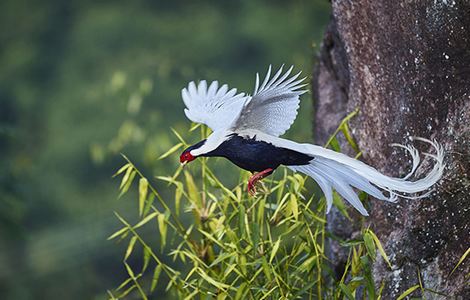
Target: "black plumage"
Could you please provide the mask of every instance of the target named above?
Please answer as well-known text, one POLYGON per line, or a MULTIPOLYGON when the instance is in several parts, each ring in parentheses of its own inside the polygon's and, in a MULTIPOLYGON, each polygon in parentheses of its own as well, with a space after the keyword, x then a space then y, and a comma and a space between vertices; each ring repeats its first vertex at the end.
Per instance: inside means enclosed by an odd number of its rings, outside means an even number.
MULTIPOLYGON (((256 137, 250 138, 243 137, 236 134, 232 134, 216 149, 201 156, 214 157, 225 157, 233 163, 243 169, 253 172, 259 172, 270 168, 274 170, 280 165, 284 165, 288 166, 293 165, 307 165, 312 161, 313 157, 293 150, 274 146, 273 144, 262 141, 256 140, 256 137)), ((201 141, 193 147, 199 147, 206 141, 201 141)))

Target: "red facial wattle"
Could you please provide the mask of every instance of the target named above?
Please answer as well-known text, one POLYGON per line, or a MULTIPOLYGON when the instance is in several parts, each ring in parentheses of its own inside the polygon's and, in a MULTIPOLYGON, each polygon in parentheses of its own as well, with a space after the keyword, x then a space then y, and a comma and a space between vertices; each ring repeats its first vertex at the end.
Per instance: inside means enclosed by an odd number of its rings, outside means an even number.
POLYGON ((183 153, 182 153, 180 157, 180 163, 186 163, 194 160, 196 158, 188 151, 183 153))

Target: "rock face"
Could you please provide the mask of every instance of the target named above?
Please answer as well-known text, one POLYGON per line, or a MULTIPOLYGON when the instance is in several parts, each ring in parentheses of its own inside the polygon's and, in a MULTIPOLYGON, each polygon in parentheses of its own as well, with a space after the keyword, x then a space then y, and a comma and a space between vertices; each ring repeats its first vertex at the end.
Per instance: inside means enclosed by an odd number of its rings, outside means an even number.
MULTIPOLYGON (((470 299, 470 288, 466 276, 470 271, 470 256, 450 277, 449 274, 470 245, 470 0, 418 0, 400 1, 378 0, 332 0, 332 19, 326 31, 313 81, 316 114, 315 125, 316 143, 323 143, 347 113, 358 107, 361 113, 351 121, 351 127, 366 162, 389 176, 403 176, 411 165, 409 158, 402 152, 390 147, 391 143, 409 143, 410 136, 419 136, 438 140, 446 150, 446 170, 434 193, 430 197, 420 200, 401 200, 396 204, 372 201, 368 223, 378 235, 392 260, 393 271, 389 270, 383 261, 377 260, 373 268, 376 282, 386 281, 382 299, 393 299, 418 282, 419 271, 425 287, 458 299, 470 299)), ((352 236, 359 229, 334 212, 329 215, 331 230, 344 237, 352 236)), ((331 244, 332 255, 340 270, 343 256, 337 245, 331 244)), ((426 292, 426 299, 438 299, 443 296, 426 292)), ((426 152, 428 146, 415 142, 418 150, 426 152)), ((420 173, 424 174, 431 165, 425 163, 420 173)), ((422 296, 418 288, 412 295, 422 296)))

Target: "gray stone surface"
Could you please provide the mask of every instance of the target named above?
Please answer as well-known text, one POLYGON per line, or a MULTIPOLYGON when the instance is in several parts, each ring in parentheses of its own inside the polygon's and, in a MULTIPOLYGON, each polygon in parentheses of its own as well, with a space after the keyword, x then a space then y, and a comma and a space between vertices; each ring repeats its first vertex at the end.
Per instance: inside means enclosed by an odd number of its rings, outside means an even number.
MULTIPOLYGON (((351 123, 354 136, 364 154, 363 159, 387 175, 403 176, 411 165, 410 159, 403 152, 390 147, 390 143, 408 143, 411 136, 419 136, 438 140, 447 149, 445 175, 431 197, 421 200, 400 200, 396 205, 373 200, 367 222, 379 236, 391 258, 393 271, 389 270, 384 262, 378 259, 373 268, 376 282, 386 281, 383 299, 393 299, 418 282, 417 272, 421 272, 424 286, 455 298, 470 299, 469 278, 464 276, 470 272, 470 257, 465 261, 453 275, 448 275, 465 251, 470 247, 470 1, 418 0, 399 1, 379 0, 332 0, 333 16, 325 34, 313 81, 315 108, 316 143, 322 144, 344 116, 356 108, 361 112, 351 123)), ((340 236, 351 237, 358 229, 358 225, 345 220, 334 212, 328 216, 330 229, 340 236)), ((339 271, 345 258, 338 245, 331 243, 331 255, 339 271)), ((439 299, 438 294, 426 293, 426 299, 439 299)), ((426 152, 428 145, 415 143, 419 150, 426 152)), ((425 163, 420 173, 424 174, 431 165, 425 163)), ((417 290, 412 296, 421 296, 417 290)))

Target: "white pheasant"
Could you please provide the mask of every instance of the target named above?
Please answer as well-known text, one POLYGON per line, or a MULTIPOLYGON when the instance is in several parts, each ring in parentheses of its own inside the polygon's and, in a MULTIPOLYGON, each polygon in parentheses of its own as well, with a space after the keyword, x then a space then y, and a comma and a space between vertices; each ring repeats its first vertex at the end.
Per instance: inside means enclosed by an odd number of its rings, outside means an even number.
POLYGON ((380 200, 395 201, 398 196, 413 199, 424 197, 429 194, 429 190, 442 176, 444 168, 444 150, 436 141, 419 138, 414 139, 427 143, 434 148, 436 154, 423 153, 435 160, 435 164, 425 177, 414 181, 409 180, 420 164, 419 152, 412 146, 395 145, 403 148, 411 154, 413 163, 411 172, 403 178, 394 178, 382 174, 374 168, 360 161, 343 154, 315 145, 295 142, 278 137, 288 130, 296 118, 301 94, 306 93, 304 79, 298 79, 300 73, 289 77, 293 67, 284 73, 282 66, 271 78, 271 67, 269 67, 266 77, 261 84, 257 73, 255 88, 252 96, 242 93, 237 93, 236 89, 229 89, 227 85, 220 86, 216 80, 208 86, 206 81, 200 81, 198 85, 191 81, 182 91, 182 97, 186 106, 185 114, 191 121, 204 124, 214 131, 208 138, 186 149, 180 156, 180 163, 185 164, 200 156, 209 157, 224 157, 243 169, 253 172, 258 172, 251 177, 248 183, 248 191, 253 194, 256 182, 269 175, 280 165, 286 166, 292 170, 304 173, 315 180, 324 193, 327 204, 327 213, 331 209, 333 201, 333 188, 364 216, 368 214, 353 188, 359 189, 380 200))

